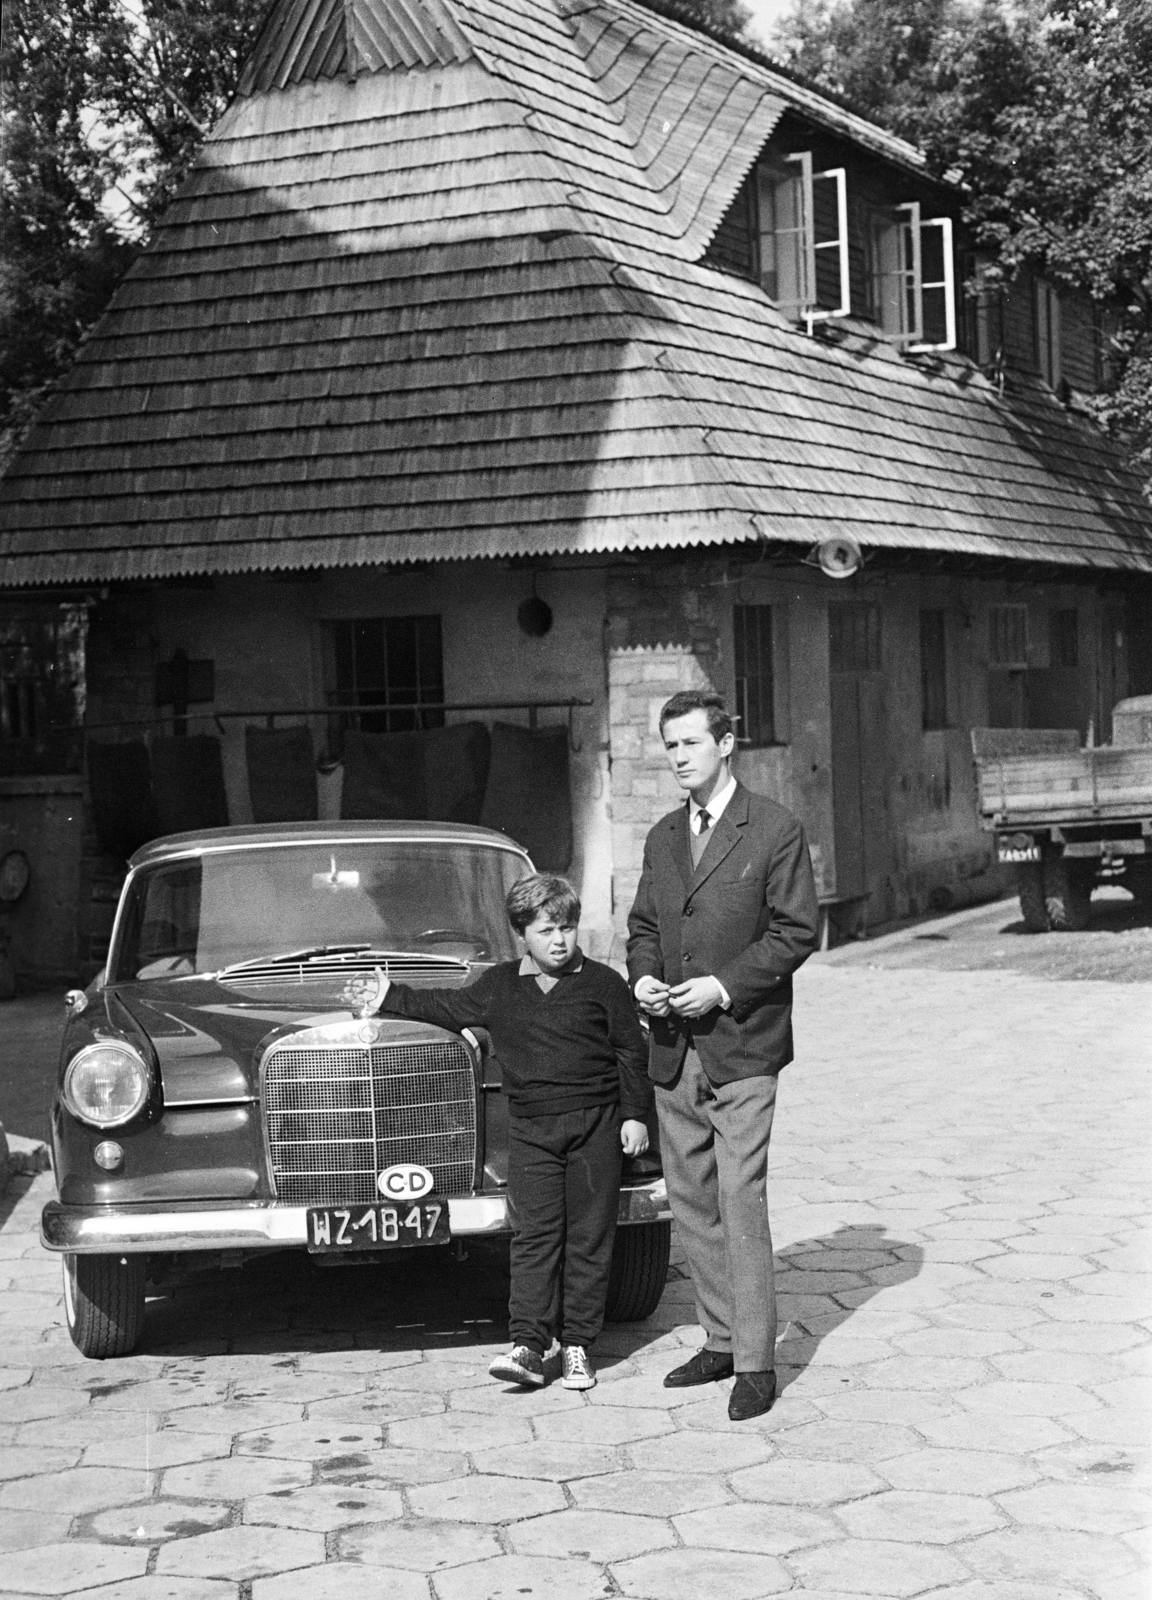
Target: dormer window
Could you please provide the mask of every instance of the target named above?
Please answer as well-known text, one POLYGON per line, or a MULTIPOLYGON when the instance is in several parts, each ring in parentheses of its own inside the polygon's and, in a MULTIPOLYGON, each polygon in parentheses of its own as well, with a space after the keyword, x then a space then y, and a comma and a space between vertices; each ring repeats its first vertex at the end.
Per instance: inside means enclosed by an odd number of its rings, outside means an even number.
POLYGON ((761 283, 769 297, 786 316, 811 325, 817 321, 850 315, 850 301, 846 173, 843 167, 814 172, 811 152, 799 152, 762 164, 757 170, 759 207, 761 283))

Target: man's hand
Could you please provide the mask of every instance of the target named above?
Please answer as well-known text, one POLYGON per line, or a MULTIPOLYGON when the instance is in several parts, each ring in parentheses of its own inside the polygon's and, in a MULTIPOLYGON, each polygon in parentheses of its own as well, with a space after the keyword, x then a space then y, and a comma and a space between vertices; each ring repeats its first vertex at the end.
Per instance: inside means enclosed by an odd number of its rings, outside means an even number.
POLYGON ((384 1002, 391 986, 391 980, 385 976, 381 968, 377 966, 372 976, 361 974, 351 977, 342 992, 342 997, 349 1007, 364 1017, 376 1014, 384 1002))
POLYGON ((634 989, 634 995, 642 1010, 651 1015, 659 1017, 668 1016, 670 1008, 669 998, 671 991, 668 985, 651 976, 645 976, 638 980, 634 989))
POLYGON ((720 1006, 724 998, 720 985, 715 977, 707 976, 687 980, 667 991, 669 1006, 676 1015, 683 1018, 697 1018, 720 1006))
POLYGON ((645 1122, 628 1118, 621 1123, 621 1142, 624 1155, 630 1157, 639 1156, 646 1152, 649 1146, 649 1137, 645 1122))

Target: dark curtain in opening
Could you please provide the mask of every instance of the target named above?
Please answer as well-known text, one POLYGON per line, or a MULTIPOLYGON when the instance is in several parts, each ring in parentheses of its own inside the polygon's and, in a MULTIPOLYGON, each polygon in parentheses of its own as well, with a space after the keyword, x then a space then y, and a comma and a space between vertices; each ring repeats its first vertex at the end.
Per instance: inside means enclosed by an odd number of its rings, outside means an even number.
POLYGON ((147 748, 142 738, 119 743, 87 742, 88 777, 94 827, 101 852, 125 861, 139 848, 161 832, 152 786, 151 766, 147 748))
POLYGON ((488 784, 480 820, 483 825, 503 831, 527 849, 538 870, 565 872, 571 863, 573 842, 569 773, 568 729, 565 725, 534 730, 496 722, 492 731, 492 750, 488 784))
POLYGON ((311 731, 307 726, 298 725, 275 729, 265 729, 249 726, 244 729, 250 800, 255 823, 267 823, 315 820, 319 814, 315 760, 311 731))
POLYGON ((166 834, 227 825, 228 817, 220 741, 213 735, 156 738, 151 748, 152 771, 160 834, 166 834))

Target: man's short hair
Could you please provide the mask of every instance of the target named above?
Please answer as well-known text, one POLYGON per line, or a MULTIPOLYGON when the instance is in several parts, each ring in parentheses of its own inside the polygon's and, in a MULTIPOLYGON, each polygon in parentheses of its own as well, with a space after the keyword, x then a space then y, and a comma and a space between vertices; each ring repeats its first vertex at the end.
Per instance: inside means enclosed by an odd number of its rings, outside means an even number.
POLYGON ((734 732, 733 719, 726 709, 722 697, 713 691, 685 690, 675 694, 665 703, 660 712, 659 724, 661 735, 667 722, 701 709, 706 713, 708 730, 717 743, 726 735, 734 732))
POLYGON ((520 935, 543 912, 560 924, 578 924, 581 912, 581 901, 573 885, 561 875, 534 873, 520 880, 509 890, 506 899, 506 910, 511 925, 520 935))

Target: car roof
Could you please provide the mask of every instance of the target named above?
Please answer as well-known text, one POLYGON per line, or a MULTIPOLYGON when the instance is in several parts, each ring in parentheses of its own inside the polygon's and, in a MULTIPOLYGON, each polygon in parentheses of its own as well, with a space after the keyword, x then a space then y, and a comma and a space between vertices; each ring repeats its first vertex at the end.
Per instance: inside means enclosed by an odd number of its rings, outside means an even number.
POLYGON ((527 852, 507 835, 482 827, 459 823, 393 820, 366 820, 253 824, 205 829, 169 835, 153 840, 135 852, 128 865, 132 869, 183 856, 222 853, 267 847, 362 843, 389 843, 419 841, 490 847, 509 851, 527 857, 527 852))

